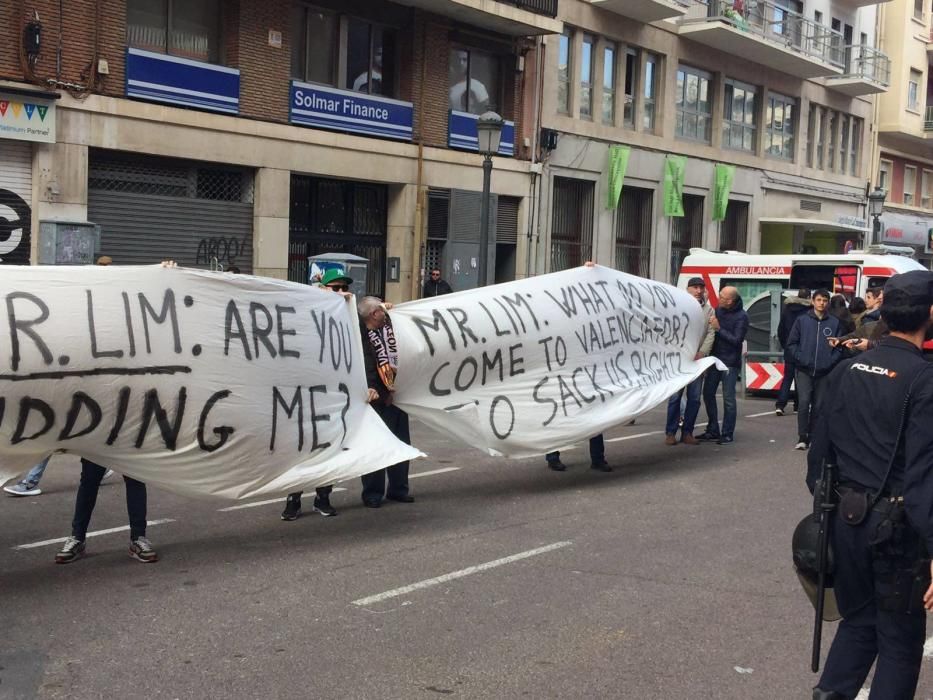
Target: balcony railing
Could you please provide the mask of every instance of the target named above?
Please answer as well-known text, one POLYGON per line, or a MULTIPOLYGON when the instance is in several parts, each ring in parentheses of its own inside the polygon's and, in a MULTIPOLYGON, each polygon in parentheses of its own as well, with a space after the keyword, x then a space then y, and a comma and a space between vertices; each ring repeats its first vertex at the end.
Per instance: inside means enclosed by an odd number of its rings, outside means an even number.
POLYGON ((843 58, 846 72, 842 77, 853 77, 862 78, 886 86, 890 86, 890 60, 887 55, 875 48, 862 45, 850 45, 843 48, 843 58))
POLYGON ((927 106, 925 111, 924 128, 925 131, 933 131, 933 106, 927 106))
POLYGON ((802 15, 766 0, 708 0, 708 18, 723 21, 742 31, 751 33, 771 42, 813 58, 821 60, 840 68, 845 67, 844 41, 842 33, 831 29, 808 19, 802 15))
POLYGON ((558 0, 501 0, 506 3, 527 11, 552 18, 556 18, 558 11, 558 0))

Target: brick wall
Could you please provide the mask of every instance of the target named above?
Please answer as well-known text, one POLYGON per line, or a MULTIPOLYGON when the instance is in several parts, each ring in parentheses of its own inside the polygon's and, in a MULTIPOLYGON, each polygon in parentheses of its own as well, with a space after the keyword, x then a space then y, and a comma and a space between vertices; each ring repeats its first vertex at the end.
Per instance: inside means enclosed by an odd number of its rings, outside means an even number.
POLYGON ((94 55, 95 29, 98 25, 98 3, 99 7, 98 57, 108 61, 109 75, 100 76, 96 92, 113 95, 122 95, 124 90, 125 16, 125 0, 70 0, 62 4, 63 16, 59 17, 59 3, 55 0, 25 0, 18 9, 5 2, 0 9, 0 77, 15 80, 24 80, 19 58, 23 28, 38 13, 42 29, 42 45, 34 73, 40 83, 50 78, 69 83, 85 85, 94 77, 94 55), (62 43, 60 71, 57 66, 58 43, 61 38, 62 43))
POLYGON ((230 64, 240 68, 240 114, 246 117, 285 122, 288 118, 288 99, 290 72, 290 40, 289 23, 290 3, 286 0, 241 0, 239 10, 239 28, 237 52, 238 64, 230 64), (279 49, 268 44, 269 29, 282 32, 282 45, 279 49))

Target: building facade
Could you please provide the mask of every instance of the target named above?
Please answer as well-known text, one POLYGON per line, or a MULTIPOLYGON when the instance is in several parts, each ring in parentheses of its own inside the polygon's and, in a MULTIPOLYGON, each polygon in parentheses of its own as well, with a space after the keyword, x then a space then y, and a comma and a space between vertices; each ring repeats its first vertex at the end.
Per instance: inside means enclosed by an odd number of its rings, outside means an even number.
POLYGON ((562 35, 539 38, 545 74, 541 112, 549 148, 542 156, 541 207, 531 252, 540 270, 557 270, 590 257, 603 264, 664 281, 672 281, 681 262, 692 247, 753 252, 833 252, 860 243, 866 232, 866 187, 872 167, 870 141, 874 95, 888 86, 887 59, 875 46, 875 5, 855 0, 808 2, 681 2, 677 0, 562 0, 559 17, 565 22, 562 35), (687 157, 682 183, 684 216, 664 216, 663 204, 665 162, 669 156, 687 157), (609 206, 609 147, 625 143, 631 149, 618 205, 609 206), (717 163, 735 166, 725 217, 713 221, 714 170, 717 163))
POLYGON ((933 122, 933 76, 929 67, 933 59, 933 34, 931 30, 931 12, 933 5, 929 0, 896 0, 881 6, 880 15, 882 45, 891 56, 892 78, 890 90, 879 98, 877 125, 878 138, 875 159, 875 184, 885 190, 887 195, 882 216, 881 242, 912 247, 921 261, 929 267, 933 265, 933 122))
POLYGON ((496 281, 512 279, 525 269, 523 238, 530 212, 528 129, 523 65, 537 35, 561 32, 555 1, 475 3, 457 0, 413 0, 405 2, 250 0, 74 0, 64 4, 39 0, 0 6, 0 263, 36 262, 42 222, 92 221, 101 227, 101 251, 120 263, 152 263, 168 257, 188 266, 224 268, 307 282, 309 256, 332 252, 357 254, 370 260, 366 290, 395 301, 417 297, 424 267, 441 264, 456 289, 475 285, 482 168, 476 145, 476 116, 493 109, 507 119, 494 177, 492 223, 496 281))

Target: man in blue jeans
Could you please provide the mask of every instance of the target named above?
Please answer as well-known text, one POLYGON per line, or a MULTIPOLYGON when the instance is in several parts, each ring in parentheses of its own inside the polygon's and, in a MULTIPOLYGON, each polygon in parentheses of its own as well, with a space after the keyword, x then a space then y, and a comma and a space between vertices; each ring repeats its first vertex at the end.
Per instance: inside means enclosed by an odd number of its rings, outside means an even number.
MULTIPOLYGON (((677 444, 676 435, 681 417, 681 399, 685 390, 687 395, 681 430, 681 443, 693 445, 698 444, 698 440, 692 435, 700 406, 700 399, 703 382, 703 374, 695 380, 671 396, 668 402, 667 417, 665 432, 665 443, 672 446, 677 444)), ((694 359, 698 360, 708 356, 712 348, 715 337, 715 330, 711 323, 714 313, 706 298, 705 282, 699 276, 688 280, 687 290, 697 301, 703 310, 706 323, 706 332, 694 359)))
POLYGON ((729 368, 724 372, 711 367, 705 375, 703 397, 708 416, 707 430, 696 439, 703 441, 715 441, 721 445, 730 445, 734 439, 734 431, 737 419, 736 384, 742 360, 742 350, 749 323, 748 317, 737 289, 731 285, 722 289, 719 294, 719 304, 711 323, 716 333, 711 354, 729 368), (723 419, 721 432, 719 422, 716 395, 720 383, 722 383, 723 399, 723 419))

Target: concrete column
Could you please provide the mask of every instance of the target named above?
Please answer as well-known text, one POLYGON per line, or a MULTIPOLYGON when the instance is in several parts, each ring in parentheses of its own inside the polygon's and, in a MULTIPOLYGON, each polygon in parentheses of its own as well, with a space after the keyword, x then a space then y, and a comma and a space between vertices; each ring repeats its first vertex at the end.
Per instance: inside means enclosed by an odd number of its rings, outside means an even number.
MULTIPOLYGON (((421 251, 415 249, 414 241, 415 231, 415 216, 418 187, 414 183, 405 185, 391 185, 388 189, 387 216, 387 257, 400 257, 400 273, 398 282, 386 281, 386 301, 397 303, 412 299, 413 279, 420 277, 421 251)), ((388 276, 388 263, 385 272, 388 276)))
POLYGON ((31 252, 31 262, 36 263, 38 251, 39 221, 46 220, 87 221, 88 173, 88 146, 65 143, 35 144, 33 164, 33 196, 31 252))
POLYGON ((253 245, 253 274, 280 279, 287 279, 288 271, 289 211, 290 189, 290 171, 271 168, 260 168, 256 170, 254 186, 253 245))

